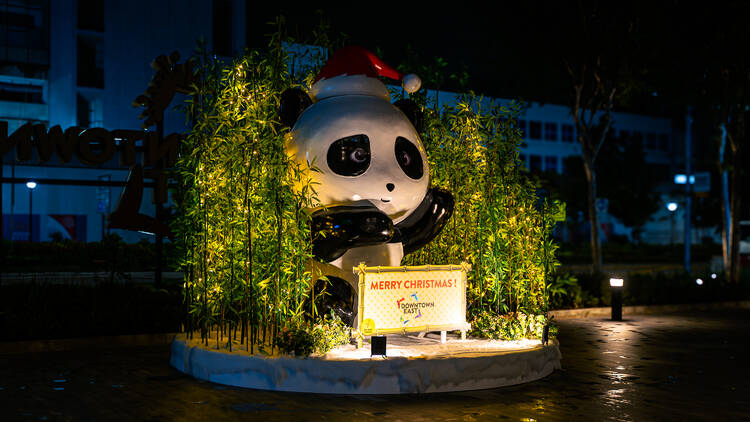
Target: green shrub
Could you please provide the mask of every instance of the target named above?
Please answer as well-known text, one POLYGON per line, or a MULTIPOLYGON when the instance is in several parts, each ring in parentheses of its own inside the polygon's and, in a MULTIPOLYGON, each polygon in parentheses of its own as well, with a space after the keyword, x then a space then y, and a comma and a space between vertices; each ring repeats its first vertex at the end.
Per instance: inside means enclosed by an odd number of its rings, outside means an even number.
POLYGON ((550 298, 550 307, 553 309, 578 308, 583 305, 584 299, 582 295, 582 291, 577 278, 574 274, 566 273, 556 274, 548 286, 548 291, 550 298))
POLYGON ((322 355, 335 348, 341 345, 349 343, 351 336, 351 328, 346 325, 338 316, 331 315, 313 325, 304 324, 299 327, 286 328, 281 330, 276 342, 281 352, 297 356, 308 356, 314 353, 322 355))
POLYGON ((555 338, 557 333, 557 327, 552 324, 544 315, 530 315, 522 313, 499 315, 491 311, 479 310, 473 317, 471 321, 472 328, 469 334, 475 337, 500 340, 518 340, 526 338, 533 339, 541 339, 543 335, 544 326, 550 324, 549 338, 555 338))
POLYGON ((338 316, 332 314, 331 316, 314 325, 311 332, 314 342, 314 351, 318 354, 324 354, 333 349, 341 345, 349 343, 351 336, 351 328, 346 325, 338 316))
POLYGON ((315 344, 315 340, 308 330, 302 327, 300 328, 285 328, 281 330, 276 341, 278 347, 281 352, 284 353, 296 356, 309 356, 314 350, 315 344))

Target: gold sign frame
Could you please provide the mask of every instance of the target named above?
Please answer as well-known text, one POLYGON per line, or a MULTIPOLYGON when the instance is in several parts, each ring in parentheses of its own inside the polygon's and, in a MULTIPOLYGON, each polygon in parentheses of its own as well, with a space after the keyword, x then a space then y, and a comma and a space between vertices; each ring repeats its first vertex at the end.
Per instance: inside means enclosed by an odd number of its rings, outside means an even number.
POLYGON ((353 273, 359 276, 357 328, 354 332, 357 339, 358 347, 361 347, 365 336, 388 334, 405 334, 409 332, 416 332, 441 331, 441 342, 446 342, 446 331, 461 330, 461 338, 465 340, 466 332, 470 330, 471 326, 466 320, 466 302, 467 274, 471 269, 471 265, 465 262, 458 265, 434 265, 412 266, 400 266, 396 267, 386 266, 367 267, 364 262, 353 268, 353 273), (434 325, 426 324, 421 326, 403 327, 375 327, 370 331, 363 328, 363 323, 365 308, 366 275, 372 273, 405 272, 430 272, 432 271, 461 271, 460 283, 459 288, 462 292, 461 296, 460 313, 463 317, 463 321, 457 324, 446 324, 434 325))

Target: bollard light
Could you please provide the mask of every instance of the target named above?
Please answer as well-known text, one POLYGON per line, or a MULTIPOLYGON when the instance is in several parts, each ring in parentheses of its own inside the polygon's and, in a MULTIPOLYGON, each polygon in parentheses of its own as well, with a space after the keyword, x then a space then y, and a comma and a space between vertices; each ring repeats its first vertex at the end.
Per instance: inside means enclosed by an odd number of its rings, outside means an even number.
POLYGON ((371 336, 371 357, 375 356, 379 356, 386 357, 386 336, 371 336))
POLYGON ((611 300, 611 319, 614 321, 622 321, 622 293, 624 282, 623 278, 610 278, 611 300))

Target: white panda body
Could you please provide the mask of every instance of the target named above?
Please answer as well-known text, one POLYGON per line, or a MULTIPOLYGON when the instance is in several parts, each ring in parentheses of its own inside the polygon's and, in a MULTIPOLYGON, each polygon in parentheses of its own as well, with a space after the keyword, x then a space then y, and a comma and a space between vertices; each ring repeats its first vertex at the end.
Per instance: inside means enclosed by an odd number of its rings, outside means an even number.
MULTIPOLYGON (((342 95, 322 99, 308 107, 299 117, 291 131, 291 139, 286 149, 303 168, 310 162, 319 170, 310 173, 318 201, 314 208, 341 206, 373 206, 390 218, 395 226, 411 214, 424 200, 429 184, 429 169, 424 147, 415 128, 401 110, 382 97, 367 95, 342 95), (337 163, 330 160, 331 149, 335 142, 355 136, 361 142, 366 138, 369 148, 369 164, 364 168, 357 168, 354 175, 337 173, 337 163), (408 169, 404 164, 404 144, 411 153, 408 169)), ((334 276, 347 281, 354 291, 353 309, 357 310, 358 294, 358 279, 351 270, 363 261, 369 266, 399 266, 404 253, 401 241, 367 246, 350 248, 341 256, 327 264, 318 265, 314 272, 320 276, 334 276)), ((336 159, 343 149, 332 154, 336 159)))

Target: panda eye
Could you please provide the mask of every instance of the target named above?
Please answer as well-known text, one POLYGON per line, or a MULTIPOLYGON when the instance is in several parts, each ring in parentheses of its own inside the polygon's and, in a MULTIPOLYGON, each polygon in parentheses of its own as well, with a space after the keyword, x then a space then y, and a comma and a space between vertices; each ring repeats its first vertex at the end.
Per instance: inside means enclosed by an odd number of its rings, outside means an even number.
POLYGON ((408 167, 409 166, 411 162, 411 158, 408 153, 408 152, 404 151, 400 151, 398 158, 399 164, 404 167, 408 167))
POLYGON ((365 149, 361 148, 356 148, 350 155, 350 159, 354 162, 360 164, 358 163, 363 163, 369 158, 369 154, 365 149))
POLYGON ((359 134, 342 138, 333 142, 330 146, 327 153, 327 162, 329 167, 334 173, 344 176, 358 176, 364 173, 369 166, 371 160, 369 138, 363 134, 359 134))
POLYGON ((423 174, 423 165, 422 158, 416 146, 411 142, 405 138, 401 137, 397 137, 395 145, 395 155, 399 165, 406 175, 415 180, 422 178, 423 174))

